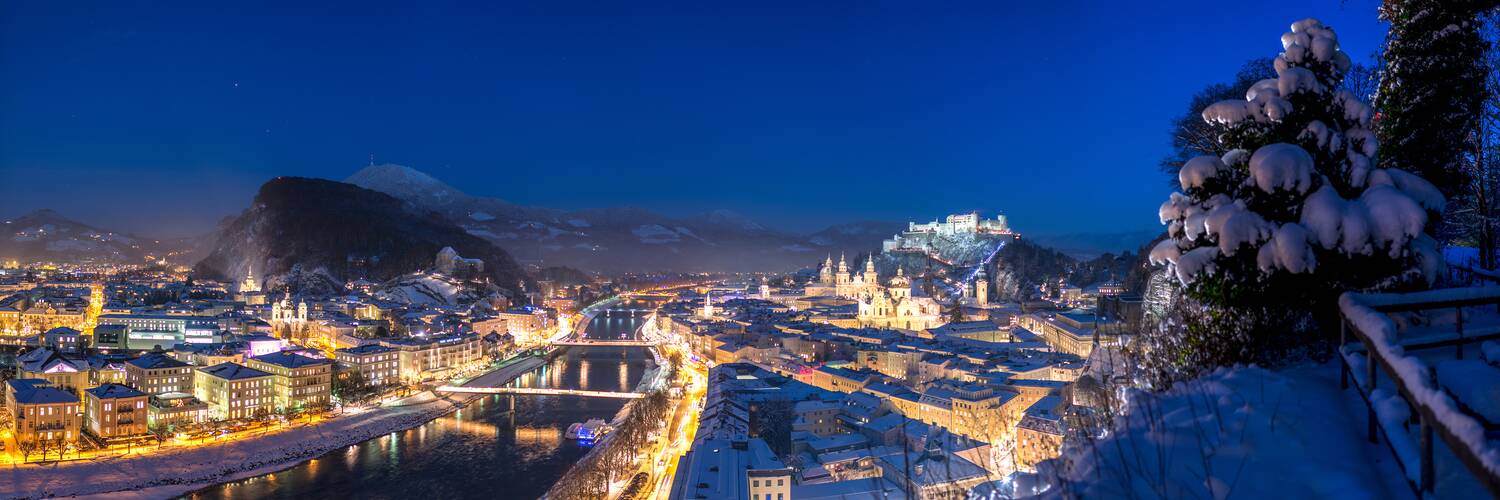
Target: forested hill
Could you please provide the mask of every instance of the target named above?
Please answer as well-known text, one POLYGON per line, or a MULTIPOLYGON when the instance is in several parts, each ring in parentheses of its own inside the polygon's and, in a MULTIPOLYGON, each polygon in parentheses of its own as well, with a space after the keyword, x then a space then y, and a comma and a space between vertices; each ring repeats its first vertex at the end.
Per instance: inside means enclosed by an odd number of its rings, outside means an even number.
POLYGON ((996 256, 992 270, 993 282, 1001 298, 1012 300, 1030 298, 1038 285, 1061 277, 1067 284, 1083 287, 1111 280, 1124 281, 1138 261, 1136 254, 1128 252, 1118 255, 1107 253, 1090 260, 1079 260, 1056 250, 1022 239, 1006 244, 996 256))
POLYGON ((289 284, 313 277, 334 288, 352 278, 381 281, 414 271, 431 268, 439 249, 451 247, 464 257, 481 259, 494 284, 514 290, 525 277, 517 264, 506 251, 459 228, 436 214, 421 213, 390 195, 349 184, 319 179, 280 177, 263 184, 250 209, 222 227, 215 249, 194 270, 202 276, 215 279, 239 280, 250 267, 270 285, 289 284))

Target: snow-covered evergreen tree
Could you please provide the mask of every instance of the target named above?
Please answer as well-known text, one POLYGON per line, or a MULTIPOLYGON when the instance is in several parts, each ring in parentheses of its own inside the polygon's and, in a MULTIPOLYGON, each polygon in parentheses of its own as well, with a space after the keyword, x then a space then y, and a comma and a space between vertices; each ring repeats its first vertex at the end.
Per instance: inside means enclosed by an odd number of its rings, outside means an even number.
POLYGON ((1375 103, 1381 114, 1376 129, 1380 140, 1386 143, 1382 163, 1418 174, 1432 182, 1448 197, 1464 192, 1468 180, 1465 167, 1473 150, 1481 111, 1487 95, 1485 54, 1487 43, 1480 33, 1480 14, 1500 4, 1494 0, 1385 0, 1380 9, 1380 18, 1391 23, 1384 51, 1385 62, 1375 103))
POLYGON ((1339 85, 1351 61, 1340 49, 1335 31, 1312 18, 1296 22, 1281 39, 1284 50, 1274 61, 1277 77, 1252 84, 1243 99, 1221 101, 1204 108, 1202 118, 1217 129, 1226 155, 1192 157, 1179 172, 1180 190, 1162 204, 1159 215, 1170 236, 1151 250, 1152 262, 1169 266, 1185 293, 1145 345, 1168 364, 1159 368, 1167 372, 1239 362, 1273 362, 1285 353, 1318 339, 1319 324, 1329 324, 1337 292, 1348 289, 1394 289, 1426 286, 1437 276, 1440 259, 1427 222, 1444 208, 1444 196, 1421 177, 1377 164, 1377 140, 1370 129, 1373 109, 1339 85))

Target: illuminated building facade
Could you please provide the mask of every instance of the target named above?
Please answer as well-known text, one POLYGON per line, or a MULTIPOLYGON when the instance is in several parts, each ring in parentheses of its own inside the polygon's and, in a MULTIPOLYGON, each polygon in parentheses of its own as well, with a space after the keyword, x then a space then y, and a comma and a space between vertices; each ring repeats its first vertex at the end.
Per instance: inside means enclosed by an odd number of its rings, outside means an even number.
POLYGON ((191 392, 194 386, 194 370, 190 365, 166 355, 158 353, 152 353, 125 362, 125 384, 150 395, 178 392, 191 392))
POLYGON ((233 363, 223 363, 198 370, 194 377, 194 395, 208 406, 209 418, 225 420, 259 417, 270 413, 274 403, 273 374, 233 363))
POLYGON ((99 317, 99 325, 121 325, 127 328, 126 348, 138 350, 147 350, 159 347, 166 349, 181 344, 203 344, 222 343, 225 339, 220 333, 218 321, 213 317, 167 314, 104 314, 99 317))
POLYGON ((333 362, 326 359, 317 359, 288 352, 278 352, 247 359, 247 367, 273 374, 274 404, 275 408, 310 408, 328 404, 330 400, 331 379, 333 362))
POLYGON ((15 440, 22 447, 41 442, 76 442, 79 438, 82 420, 79 410, 79 399, 74 392, 60 389, 43 380, 22 378, 6 381, 6 410, 10 411, 15 440))
POLYGON ((400 379, 399 369, 400 365, 398 352, 392 348, 376 344, 370 344, 361 346, 335 350, 335 358, 341 370, 360 373, 368 385, 379 386, 398 383, 400 379))
POLYGON ((135 437, 147 434, 147 426, 148 422, 146 405, 148 397, 145 393, 121 384, 105 384, 85 391, 84 422, 86 430, 94 436, 104 439, 135 437))
POLYGON ((379 344, 397 350, 399 377, 403 383, 411 384, 446 377, 457 372, 481 365, 485 360, 483 341, 479 335, 471 334, 457 334, 426 338, 414 338, 394 340, 381 340, 379 344))

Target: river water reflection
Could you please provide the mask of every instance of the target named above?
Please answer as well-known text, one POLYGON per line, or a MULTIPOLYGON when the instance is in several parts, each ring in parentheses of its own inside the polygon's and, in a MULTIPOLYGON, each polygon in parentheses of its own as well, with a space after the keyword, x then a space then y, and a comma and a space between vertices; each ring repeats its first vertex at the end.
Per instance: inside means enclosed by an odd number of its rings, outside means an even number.
MULTIPOLYGON (((460 411, 406 431, 390 434, 339 450, 281 472, 212 487, 189 495, 194 498, 429 498, 537 498, 587 452, 587 448, 562 437, 568 425, 592 418, 611 419, 623 406, 626 400, 569 396, 492 396, 484 397, 460 411)), ((524 387, 546 387, 617 391, 631 391, 653 365, 649 353, 640 347, 574 347, 539 369, 523 376, 518 382, 524 387)), ((628 337, 639 327, 643 315, 618 312, 596 317, 589 325, 588 336, 618 338, 622 333, 628 337)))

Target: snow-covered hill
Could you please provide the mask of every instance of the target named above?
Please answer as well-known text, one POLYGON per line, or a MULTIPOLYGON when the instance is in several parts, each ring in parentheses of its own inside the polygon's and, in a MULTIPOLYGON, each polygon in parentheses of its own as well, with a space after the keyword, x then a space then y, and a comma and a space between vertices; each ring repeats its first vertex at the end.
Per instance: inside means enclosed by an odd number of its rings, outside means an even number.
POLYGON ((482 294, 456 279, 436 273, 412 273, 400 276, 382 285, 372 293, 376 298, 411 305, 456 305, 470 303, 482 298, 482 294))
POLYGON ((69 219, 51 209, 40 209, 16 218, 5 220, 0 225, 0 261, 16 260, 21 262, 44 261, 89 261, 123 263, 140 263, 148 256, 162 258, 169 252, 157 241, 99 228, 69 219))

